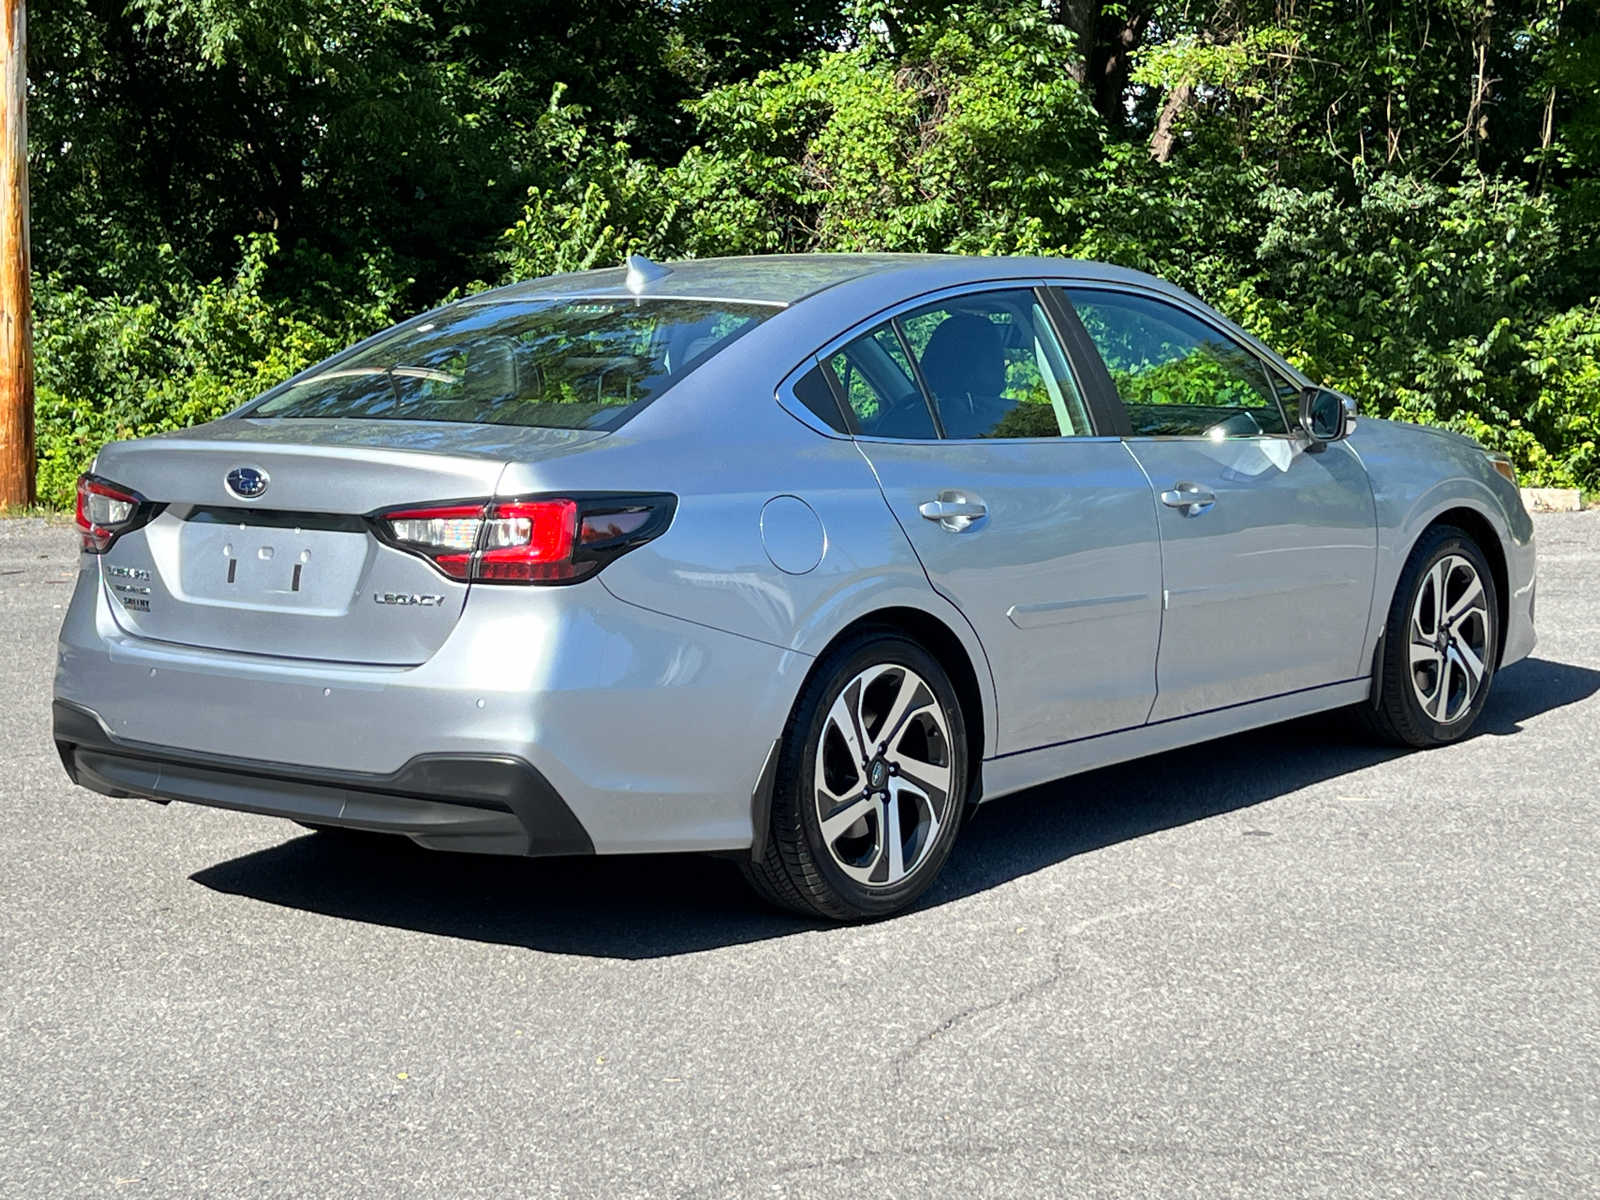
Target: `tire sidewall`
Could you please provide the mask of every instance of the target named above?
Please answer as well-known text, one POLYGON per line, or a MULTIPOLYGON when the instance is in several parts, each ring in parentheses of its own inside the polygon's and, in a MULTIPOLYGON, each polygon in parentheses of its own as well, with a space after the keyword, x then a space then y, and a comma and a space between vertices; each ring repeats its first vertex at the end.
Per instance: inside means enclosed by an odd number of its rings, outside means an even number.
POLYGON ((937 659, 901 634, 875 633, 844 649, 825 668, 827 683, 809 699, 782 751, 781 767, 808 854, 818 874, 855 917, 889 916, 913 903, 932 883, 947 862, 960 826, 969 774, 968 743, 963 714, 952 684, 937 659), (928 855, 914 873, 892 887, 866 888, 841 870, 823 840, 815 802, 815 751, 830 709, 849 682, 869 667, 894 664, 915 672, 927 683, 944 712, 950 731, 951 777, 954 782, 944 821, 928 855))

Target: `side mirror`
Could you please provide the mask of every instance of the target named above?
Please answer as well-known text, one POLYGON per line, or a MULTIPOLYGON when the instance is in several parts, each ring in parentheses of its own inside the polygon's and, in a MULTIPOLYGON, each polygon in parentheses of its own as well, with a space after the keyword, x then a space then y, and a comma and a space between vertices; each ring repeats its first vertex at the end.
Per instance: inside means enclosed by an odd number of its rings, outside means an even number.
POLYGON ((1330 389, 1315 386, 1304 389, 1300 394, 1298 418, 1301 431, 1311 440, 1311 452, 1319 451, 1328 443, 1344 439, 1354 429, 1356 421, 1356 402, 1350 397, 1330 389))

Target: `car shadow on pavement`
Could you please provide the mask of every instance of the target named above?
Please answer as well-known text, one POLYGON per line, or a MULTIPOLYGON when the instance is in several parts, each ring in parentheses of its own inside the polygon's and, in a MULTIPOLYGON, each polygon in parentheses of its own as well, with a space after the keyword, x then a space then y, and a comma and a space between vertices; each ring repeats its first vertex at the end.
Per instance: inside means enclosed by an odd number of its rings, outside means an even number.
MULTIPOLYGON (((429 852, 397 837, 313 834, 206 868, 191 877, 209 889, 338 918, 562 954, 629 959, 664 957, 788 936, 826 925, 773 910, 750 893, 733 862, 708 856, 678 855, 551 859, 508 859, 429 852)), ((1324 714, 1091 772, 996 800, 982 808, 921 908, 943 905, 1108 845, 1264 803, 1282 795, 1399 757, 1406 752, 1365 743, 1342 718, 1324 714)), ((1533 658, 1500 674, 1475 736, 1513 735, 1532 716, 1584 700, 1600 690, 1600 671, 1533 658)))

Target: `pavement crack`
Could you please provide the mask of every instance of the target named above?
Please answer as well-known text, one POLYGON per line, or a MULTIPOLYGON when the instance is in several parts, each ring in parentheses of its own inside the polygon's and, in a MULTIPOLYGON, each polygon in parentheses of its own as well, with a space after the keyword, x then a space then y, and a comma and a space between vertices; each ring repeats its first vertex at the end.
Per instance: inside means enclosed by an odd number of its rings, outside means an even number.
MULTIPOLYGON (((1068 972, 1063 960, 1066 947, 1055 951, 1053 969, 1047 974, 1021 986, 1005 996, 959 1009, 919 1035, 896 1054, 893 1063, 895 1075, 899 1078, 905 1067, 943 1035, 966 1024, 987 1013, 1027 1001, 1058 984, 1068 972)), ((1195 893, 1206 889, 1191 889, 1187 896, 1149 904, 1128 906, 1079 921, 1067 929, 1063 936, 1069 939, 1095 926, 1139 916, 1191 902, 1195 893)))
POLYGON ((1004 997, 960 1009, 918 1036, 895 1055, 894 1066, 897 1075, 940 1036, 968 1023, 983 1014, 1024 1001, 1059 982, 1066 970, 1062 963, 1062 955, 1059 950, 1054 957, 1054 969, 1049 973, 1022 986, 1004 997))

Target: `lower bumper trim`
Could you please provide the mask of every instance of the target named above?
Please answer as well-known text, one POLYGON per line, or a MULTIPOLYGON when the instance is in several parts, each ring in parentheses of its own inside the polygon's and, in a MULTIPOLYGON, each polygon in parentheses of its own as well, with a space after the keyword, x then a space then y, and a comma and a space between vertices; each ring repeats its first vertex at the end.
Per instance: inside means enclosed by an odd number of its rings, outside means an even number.
POLYGON ((165 801, 177 800, 284 817, 297 821, 403 834, 429 848, 530 856, 594 854, 593 842, 565 802, 530 762, 511 755, 419 755, 389 776, 321 769, 210 755, 116 739, 92 710, 58 699, 53 705, 54 737, 64 765, 73 782, 102 794, 165 801))

